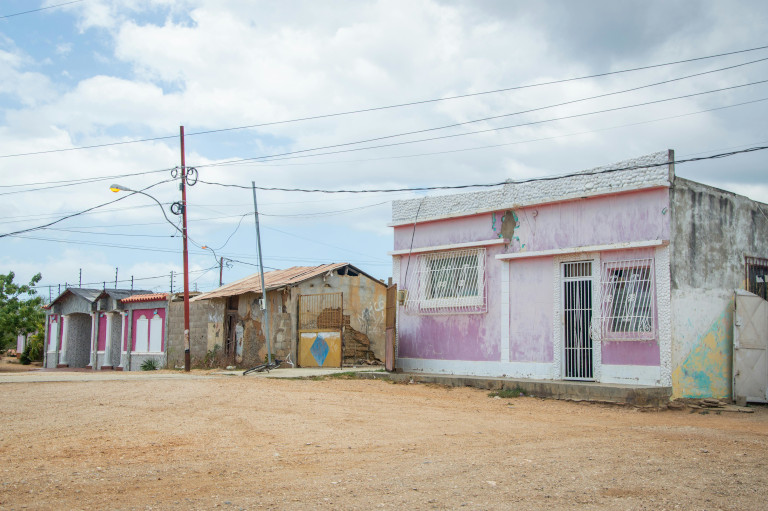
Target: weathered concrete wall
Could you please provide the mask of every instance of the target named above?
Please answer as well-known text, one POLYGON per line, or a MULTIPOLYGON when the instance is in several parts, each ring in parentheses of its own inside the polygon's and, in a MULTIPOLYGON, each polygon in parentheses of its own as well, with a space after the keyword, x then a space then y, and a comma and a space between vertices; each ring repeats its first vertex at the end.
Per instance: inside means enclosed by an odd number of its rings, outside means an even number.
POLYGON ((120 363, 120 359, 122 336, 123 313, 112 313, 111 330, 111 346, 106 355, 106 364, 114 367, 118 367, 120 363))
POLYGON ((745 286, 745 256, 768 257, 768 205, 760 204, 745 197, 676 177, 671 193, 672 230, 671 237, 671 270, 673 333, 672 359, 673 363, 673 396, 678 397, 707 397, 728 398, 731 394, 733 334, 732 329, 733 307, 733 290, 745 286))
MULTIPOLYGON (((269 291, 267 295, 270 313, 270 338, 273 357, 284 361, 291 354, 292 361, 296 363, 298 297, 303 294, 317 294, 342 292, 344 297, 344 313, 350 317, 350 325, 368 337, 371 348, 376 357, 383 360, 385 336, 384 312, 386 297, 386 286, 363 275, 356 276, 344 275, 333 272, 329 275, 315 277, 296 286, 269 291)), ((265 313, 259 306, 260 293, 245 293, 237 297, 237 310, 235 321, 236 352, 235 363, 242 366, 253 366, 262 363, 267 355, 267 350, 264 317, 265 313)), ((193 326, 193 360, 203 360, 206 353, 217 349, 217 356, 223 357, 225 343, 228 299, 216 298, 191 302, 200 305, 202 311, 206 311, 205 342, 201 342, 199 347, 194 347, 196 334, 193 326)), ((222 359, 226 364, 232 361, 222 359)))
POLYGON ((92 320, 91 314, 75 313, 68 314, 67 329, 66 356, 66 363, 71 367, 86 367, 90 359, 92 320))
MULTIPOLYGON (((222 323, 224 311, 221 302, 211 303, 213 300, 203 300, 190 302, 190 360, 203 360, 208 350, 208 328, 209 322, 222 323)), ((184 301, 176 297, 169 303, 167 326, 166 345, 167 363, 169 367, 184 366, 184 301)))
POLYGON ((294 315, 297 310, 297 296, 301 294, 307 295, 339 292, 343 293, 343 301, 344 315, 349 315, 349 325, 358 332, 368 337, 370 349, 379 360, 384 360, 386 326, 385 321, 386 295, 386 286, 381 282, 372 280, 364 275, 341 275, 333 271, 330 275, 319 276, 302 283, 293 289, 291 310, 294 315))

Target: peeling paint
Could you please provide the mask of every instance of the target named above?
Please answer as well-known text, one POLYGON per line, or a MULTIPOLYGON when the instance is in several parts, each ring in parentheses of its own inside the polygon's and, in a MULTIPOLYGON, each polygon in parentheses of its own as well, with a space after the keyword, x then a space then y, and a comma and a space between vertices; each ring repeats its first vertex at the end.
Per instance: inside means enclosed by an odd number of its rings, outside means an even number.
POLYGON ((672 372, 673 387, 673 397, 695 398, 706 397, 725 398, 730 397, 730 374, 732 335, 728 309, 726 309, 717 318, 708 329, 697 338, 690 353, 683 363, 672 372))

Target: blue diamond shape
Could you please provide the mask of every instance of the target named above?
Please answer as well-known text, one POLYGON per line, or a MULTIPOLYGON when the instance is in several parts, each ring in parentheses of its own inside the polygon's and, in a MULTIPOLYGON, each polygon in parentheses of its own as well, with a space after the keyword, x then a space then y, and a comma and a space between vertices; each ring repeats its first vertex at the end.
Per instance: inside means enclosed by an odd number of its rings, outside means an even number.
POLYGON ((322 366, 329 352, 329 347, 322 334, 318 334, 309 351, 317 362, 319 366, 322 366))

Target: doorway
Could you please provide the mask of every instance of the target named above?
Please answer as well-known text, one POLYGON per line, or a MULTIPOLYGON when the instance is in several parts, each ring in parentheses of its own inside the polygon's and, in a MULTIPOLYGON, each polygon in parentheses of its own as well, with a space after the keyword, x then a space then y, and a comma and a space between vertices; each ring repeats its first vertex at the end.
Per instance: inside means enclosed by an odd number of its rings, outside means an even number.
POLYGON ((594 380, 594 358, 593 341, 591 328, 593 309, 592 305, 593 293, 592 261, 564 262, 561 266, 563 333, 564 346, 563 361, 563 378, 571 380, 594 380))

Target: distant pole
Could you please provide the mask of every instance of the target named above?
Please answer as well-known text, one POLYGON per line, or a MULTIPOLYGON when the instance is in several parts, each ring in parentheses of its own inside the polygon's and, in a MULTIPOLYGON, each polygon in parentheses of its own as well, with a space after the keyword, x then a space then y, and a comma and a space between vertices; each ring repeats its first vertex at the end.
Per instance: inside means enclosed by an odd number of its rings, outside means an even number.
POLYGON ((106 281, 103 281, 103 290, 107 289, 106 288, 106 281))
POLYGON ((184 343, 185 371, 189 372, 191 367, 190 344, 190 322, 189 283, 188 252, 187 213, 186 191, 187 175, 187 169, 185 163, 184 126, 180 126, 180 142, 181 164, 182 220, 183 246, 184 293, 184 343))
POLYGON ((172 295, 174 291, 173 282, 173 278, 174 274, 173 270, 171 270, 170 277, 170 291, 172 295))
POLYGON ((260 238, 259 221, 255 182, 252 180, 252 187, 254 207, 255 223, 256 227, 257 247, 259 261, 261 281, 262 297, 264 304, 264 318, 266 341, 268 353, 268 363, 271 364, 272 360, 270 335, 269 328, 270 317, 269 314, 269 307, 265 285, 263 259, 262 254, 260 238))
POLYGON ((134 277, 132 274, 131 279, 131 291, 135 290, 134 289, 134 277))
POLYGON ((115 275, 115 289, 117 289, 118 281, 118 269, 116 266, 115 275))
POLYGON ((80 268, 79 273, 79 286, 77 287, 82 287, 82 268, 80 268))
POLYGON ((61 286, 59 283, 58 288, 58 295, 61 295, 61 286))
POLYGON ((220 271, 219 286, 220 288, 223 284, 223 263, 224 259, 225 258, 221 257, 219 263, 220 261, 220 271))
POLYGON ((49 299, 48 303, 50 304, 52 301, 52 286, 49 286, 49 299))

